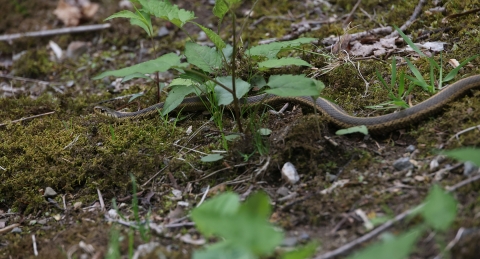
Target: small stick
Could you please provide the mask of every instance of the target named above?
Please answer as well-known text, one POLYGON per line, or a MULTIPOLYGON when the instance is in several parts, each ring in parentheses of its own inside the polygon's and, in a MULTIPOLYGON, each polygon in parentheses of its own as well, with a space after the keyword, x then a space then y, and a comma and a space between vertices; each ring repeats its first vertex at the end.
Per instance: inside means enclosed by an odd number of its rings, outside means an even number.
POLYGON ((16 227, 20 226, 20 224, 16 223, 11 225, 10 225, 2 229, 0 229, 0 234, 5 233, 15 228, 16 227))
POLYGON ((62 85, 65 83, 57 82, 51 82, 39 80, 28 78, 15 76, 5 75, 0 75, 1 78, 5 78, 15 80, 27 82, 38 83, 38 84, 53 85, 62 85))
MULTIPOLYGON (((420 14, 422 10, 423 5, 426 3, 426 0, 420 0, 413 13, 411 17, 399 28, 401 31, 405 31, 417 18, 420 14)), ((398 36, 398 32, 395 30, 389 35, 385 38, 392 38, 398 36)))
POLYGON ((49 112, 45 113, 32 116, 24 118, 23 118, 9 122, 0 124, 0 127, 3 126, 7 125, 11 123, 15 123, 20 122, 27 120, 48 115, 55 113, 55 111, 51 111, 53 112, 49 112))
POLYGON ((33 233, 32 235, 32 239, 34 254, 35 256, 39 256, 38 255, 36 240, 35 236, 33 233))
POLYGON ((74 27, 70 27, 58 29, 39 31, 33 32, 29 32, 13 34, 9 34, 0 36, 0 41, 12 41, 12 40, 24 37, 39 37, 56 35, 72 33, 86 32, 89 31, 100 30, 105 29, 111 27, 111 23, 107 23, 105 24, 93 25, 89 25, 74 27))

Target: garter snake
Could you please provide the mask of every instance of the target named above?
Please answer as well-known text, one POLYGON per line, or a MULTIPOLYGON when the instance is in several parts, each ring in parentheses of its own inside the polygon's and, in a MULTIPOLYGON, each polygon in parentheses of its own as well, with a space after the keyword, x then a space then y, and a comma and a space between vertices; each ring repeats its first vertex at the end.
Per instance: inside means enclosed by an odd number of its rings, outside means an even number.
MULTIPOLYGON (((284 97, 268 94, 263 94, 240 99, 242 107, 248 107, 258 105, 262 103, 272 105, 281 102, 291 102, 318 109, 328 120, 339 127, 344 128, 361 125, 365 125, 372 133, 386 133, 393 130, 406 127, 439 111, 449 102, 465 94, 469 89, 480 88, 480 75, 475 75, 458 81, 444 88, 435 95, 424 101, 414 106, 397 112, 379 116, 371 117, 356 117, 350 115, 337 105, 321 97, 313 101, 312 97, 284 97)), ((97 105, 94 109, 95 113, 117 120, 123 120, 143 118, 154 114, 158 114, 158 110, 163 108, 164 103, 159 103, 135 112, 121 112, 97 105)), ((175 109, 185 111, 200 111, 206 109, 201 97, 191 97, 186 99, 175 109)))

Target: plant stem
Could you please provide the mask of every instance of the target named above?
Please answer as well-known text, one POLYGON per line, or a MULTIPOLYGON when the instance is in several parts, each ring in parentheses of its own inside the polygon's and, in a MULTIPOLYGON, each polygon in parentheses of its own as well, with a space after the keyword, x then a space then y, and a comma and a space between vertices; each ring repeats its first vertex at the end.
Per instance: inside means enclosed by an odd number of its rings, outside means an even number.
POLYGON ((233 34, 232 32, 233 38, 232 43, 233 47, 233 51, 231 61, 232 82, 232 86, 233 94, 234 112, 239 130, 240 133, 243 133, 242 124, 241 125, 240 114, 240 109, 239 102, 238 98, 236 94, 236 87, 235 83, 236 77, 236 48, 237 50, 236 41, 236 17, 234 12, 231 12, 232 16, 232 28, 233 34))

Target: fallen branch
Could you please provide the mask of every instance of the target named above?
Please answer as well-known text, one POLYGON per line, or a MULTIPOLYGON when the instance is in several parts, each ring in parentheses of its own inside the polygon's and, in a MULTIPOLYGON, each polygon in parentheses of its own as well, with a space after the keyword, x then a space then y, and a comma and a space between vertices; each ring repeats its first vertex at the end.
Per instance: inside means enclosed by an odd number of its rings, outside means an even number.
POLYGON ((107 24, 93 25, 89 25, 74 27, 70 27, 58 29, 40 31, 10 34, 0 36, 0 41, 12 41, 12 40, 24 37, 40 37, 56 35, 83 32, 99 30, 105 29, 111 27, 111 23, 105 23, 107 24))
POLYGON ((5 126, 11 123, 15 123, 20 122, 27 120, 48 115, 55 113, 55 111, 51 111, 53 112, 49 112, 45 113, 32 116, 24 118, 23 118, 9 122, 0 124, 0 127, 5 126))

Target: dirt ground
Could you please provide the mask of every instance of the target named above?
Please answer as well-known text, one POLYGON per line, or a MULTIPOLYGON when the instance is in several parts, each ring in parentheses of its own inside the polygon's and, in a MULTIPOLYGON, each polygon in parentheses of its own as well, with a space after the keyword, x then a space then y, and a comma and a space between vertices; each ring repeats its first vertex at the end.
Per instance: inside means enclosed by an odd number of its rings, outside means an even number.
MULTIPOLYGON (((260 122, 273 133, 261 140, 265 152, 261 155, 254 147, 259 145, 248 132, 241 141, 229 143, 225 159, 214 163, 201 163, 199 153, 225 149, 221 141, 221 133, 205 114, 188 114, 176 124, 158 118, 120 123, 110 121, 93 113, 93 107, 111 98, 147 91, 146 95, 128 104, 128 97, 105 104, 116 109, 146 107, 157 102, 155 92, 145 80, 139 79, 116 85, 114 79, 92 80, 100 72, 121 68, 155 58, 152 43, 141 30, 122 19, 114 19, 110 28, 104 30, 39 37, 26 37, 10 41, 0 41, 0 216, 0 258, 103 258, 107 252, 112 228, 120 230, 122 259, 127 257, 129 227, 105 221, 103 208, 110 211, 114 197, 122 212, 131 217, 132 187, 130 173, 136 178, 142 218, 150 211, 150 220, 156 224, 189 223, 189 218, 181 220, 199 201, 206 186, 212 188, 210 196, 229 189, 243 195, 262 190, 270 196, 274 209, 270 221, 283 229, 292 246, 304 244, 313 240, 318 242, 317 258, 368 233, 356 211, 361 209, 369 218, 392 217, 421 204, 434 182, 445 188, 467 179, 462 164, 440 175, 439 171, 458 162, 440 158, 438 167, 432 167, 432 161, 437 161, 437 150, 480 145, 477 129, 452 138, 457 132, 480 124, 480 92, 475 90, 452 102, 440 113, 404 129, 367 136, 357 134, 340 136, 335 134, 337 128, 306 107, 292 105, 280 116, 269 114, 247 114, 242 120, 246 126, 252 120, 260 122), (51 40, 65 50, 74 41, 85 42, 83 53, 58 61, 49 45, 51 40), (282 180, 280 171, 285 162, 291 162, 300 173, 300 181, 292 186, 282 180), (394 169, 394 161, 408 156, 415 166, 401 170, 394 169), (58 195, 50 201, 43 195, 51 187, 58 195), (339 182, 345 183, 329 192, 321 192, 339 182), (33 253, 32 234, 36 240, 37 257, 33 253), (176 204, 179 200, 190 204, 185 208, 176 204), (265 169, 259 178, 254 176, 259 168, 265 169), (17 226, 13 231, 1 231, 10 226, 17 226), (12 122, 35 115, 39 117, 12 122), (194 133, 190 135, 186 133, 190 126, 194 133), (175 196, 176 189, 181 191, 180 197, 175 196)), ((406 23, 419 1, 399 1, 363 0, 357 8, 354 1, 281 1, 258 1, 241 36, 245 47, 266 39, 294 35, 303 24, 310 28, 299 36, 319 38, 310 51, 320 53, 332 53, 321 39, 345 34, 344 25, 350 23, 349 34, 406 23)), ((279 69, 264 75, 289 73, 314 75, 326 85, 324 95, 355 116, 371 116, 393 112, 365 108, 388 100, 386 89, 382 87, 376 75, 376 70, 389 81, 391 56, 410 57, 426 79, 429 73, 428 62, 407 51, 404 43, 396 42, 396 49, 348 61, 343 54, 354 50, 352 45, 329 57, 306 53, 304 59, 319 69, 334 64, 333 69, 323 75, 316 74, 316 70, 300 68, 279 69)), ((480 52, 480 1, 429 1, 405 32, 416 43, 445 41, 441 65, 450 72, 449 59, 456 59, 460 62, 480 52), (478 11, 453 16, 469 10, 478 11)), ((449 231, 422 236, 410 258, 433 258, 441 252, 439 238, 445 245, 453 239, 460 228, 471 230, 471 234, 460 240, 445 258, 478 258, 480 216, 479 183, 474 182, 452 192, 458 203, 458 216, 449 231)), ((3 10, 11 10, 0 19, 0 35, 63 28, 64 24, 53 14, 58 2, 28 0, 22 1, 0 0, 3 10)), ((153 232, 152 241, 160 243, 156 249, 170 258, 190 258, 192 251, 202 248, 180 238, 186 234, 199 238, 196 228, 186 225, 166 229, 161 233, 153 232)), ((167 28, 166 35, 154 38, 159 55, 182 50, 187 38, 183 32, 160 20, 153 20, 154 29, 167 28)), ((212 14, 208 0, 172 3, 195 12, 198 23, 215 27, 218 21, 212 14)), ((106 17, 121 10, 117 1, 100 0, 98 12, 91 18, 81 20, 81 25, 103 24, 106 17)), ((454 81, 480 73, 478 57, 461 69, 454 81)), ((387 232, 396 234, 417 223, 419 218, 397 222, 387 232)), ((239 26, 243 23, 254 1, 246 1, 237 10, 239 26)), ((411 102, 415 105, 430 96, 419 88, 411 93, 411 102)), ((224 131, 236 131, 232 116, 225 114, 224 131)), ((348 255, 371 243, 363 242, 336 258, 348 255)), ((188 25, 185 30, 200 39, 198 27, 188 25)), ((373 34, 360 43, 376 42, 384 36, 373 34)), ((159 76, 167 84, 176 74, 168 72, 159 76)), ((144 244, 139 233, 134 232, 134 247, 144 244)), ((240 67, 239 77, 246 76, 250 70, 240 67)), ((440 53, 429 52, 439 61, 440 53)), ((226 32, 232 24, 225 22, 226 32)), ((398 66, 407 70, 405 63, 398 66)))

